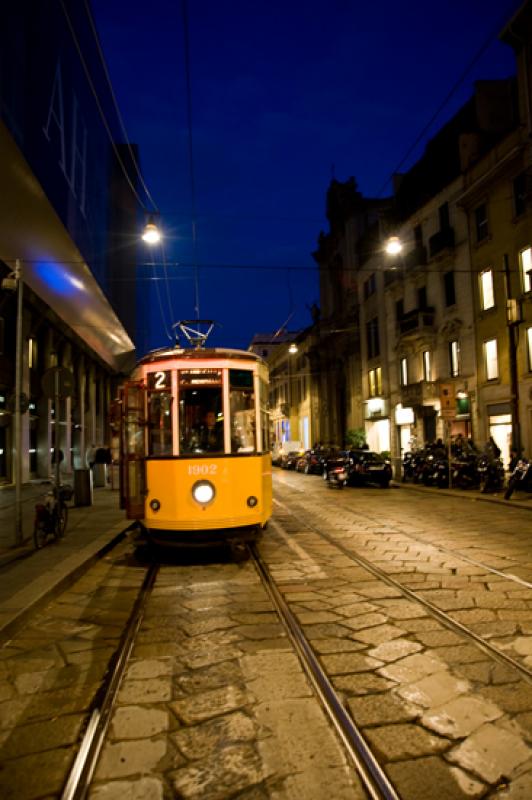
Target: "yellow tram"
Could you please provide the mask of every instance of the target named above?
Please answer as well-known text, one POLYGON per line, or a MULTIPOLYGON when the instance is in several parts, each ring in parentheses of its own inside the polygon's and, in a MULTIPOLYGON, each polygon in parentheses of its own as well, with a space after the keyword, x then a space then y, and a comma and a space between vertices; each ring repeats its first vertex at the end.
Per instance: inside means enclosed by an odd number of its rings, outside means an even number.
POLYGON ((120 406, 121 498, 128 518, 137 519, 153 542, 168 544, 212 542, 221 539, 248 540, 265 527, 271 514, 272 497, 269 441, 268 376, 267 366, 259 356, 248 351, 200 347, 194 349, 178 347, 151 352, 140 361, 131 379, 122 389, 120 406))

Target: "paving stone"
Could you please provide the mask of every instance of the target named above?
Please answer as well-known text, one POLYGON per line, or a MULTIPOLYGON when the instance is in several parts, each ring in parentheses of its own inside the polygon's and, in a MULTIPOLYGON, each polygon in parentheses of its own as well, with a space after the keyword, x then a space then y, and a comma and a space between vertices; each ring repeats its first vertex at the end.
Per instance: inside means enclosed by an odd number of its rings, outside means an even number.
POLYGON ((419 710, 413 706, 401 701, 388 692, 379 694, 360 697, 353 697, 348 699, 348 707, 356 723, 363 727, 411 721, 419 716, 419 710))
POLYGON ((395 626, 393 625, 385 624, 365 630, 357 630, 356 635, 356 639, 368 644, 378 645, 392 640, 401 637, 405 636, 406 632, 404 628, 395 626))
POLYGON ((32 800, 36 798, 60 796, 69 766, 73 758, 73 753, 68 749, 63 748, 30 755, 10 761, 4 763, 0 773, 0 797, 4 800, 32 800))
POLYGON ((511 775, 512 771, 532 757, 532 751, 525 743, 523 738, 496 725, 488 723, 476 731, 461 744, 448 753, 448 758, 462 768, 472 772, 488 783, 495 783, 505 776, 511 775))
POLYGON ((450 746, 448 741, 433 735, 424 729, 411 723, 407 725, 403 724, 388 725, 376 728, 367 728, 364 732, 376 754, 387 761, 394 761, 433 755, 445 751, 450 746))
POLYGON ((204 634, 211 631, 228 629, 236 626, 236 623, 228 616, 218 616, 210 615, 202 620, 196 619, 192 622, 184 625, 184 629, 188 635, 192 637, 199 634, 204 634))
POLYGON ((384 611, 391 619, 404 620, 418 618, 426 618, 427 614, 426 610, 412 601, 406 600, 401 601, 395 600, 383 600, 379 602, 380 610, 384 611))
POLYGON ((85 720, 85 715, 68 715, 54 718, 41 722, 18 726, 10 730, 4 731, 0 736, 0 746, 2 761, 8 760, 33 753, 38 753, 74 744, 77 740, 82 725, 85 720))
POLYGON ((169 713, 164 709, 149 708, 138 706, 122 706, 115 709, 112 719, 110 730, 110 738, 115 740, 148 738, 167 731, 169 727, 169 713))
POLYGON ((429 675, 440 671, 447 666, 443 662, 436 658, 423 654, 417 653, 386 666, 378 670, 379 674, 386 678, 392 679, 399 683, 411 683, 429 675))
POLYGON ((383 662, 359 653, 350 653, 345 653, 322 655, 321 660, 326 671, 330 675, 347 674, 359 672, 365 672, 371 669, 376 669, 381 666, 383 662))
POLYGON ((459 769, 450 767, 441 758, 429 757, 389 764, 386 771, 401 797, 410 800, 465 800, 476 800, 485 794, 486 786, 459 769))
POLYGON ((213 753, 217 753, 223 746, 252 742, 256 735, 254 720, 240 711, 235 713, 188 728, 182 728, 170 736, 172 740, 184 756, 191 761, 196 760, 209 759, 213 753))
POLYGON ((242 649, 234 645, 225 645, 227 646, 213 647, 207 650, 201 650, 194 652, 183 654, 182 659, 183 663, 190 669, 197 669, 226 661, 233 661, 239 658, 242 653, 242 649))
POLYGON ((387 617, 381 613, 373 612, 375 613, 370 613, 343 619, 341 623, 344 626, 355 631, 360 631, 366 628, 372 628, 376 626, 381 626, 387 622, 387 617))
POLYGON ((172 696, 172 686, 170 677, 163 677, 143 680, 130 680, 126 679, 119 690, 118 699, 118 704, 128 705, 143 704, 169 701, 172 696))
POLYGON ((528 771, 527 773, 515 778, 506 789, 499 789, 497 796, 497 800, 529 800, 532 796, 532 771, 528 771))
POLYGON ((94 785, 89 794, 89 800, 163 800, 164 796, 164 785, 161 779, 153 777, 141 777, 132 781, 114 781, 104 784, 94 785))
POLYGON ((220 689, 216 689, 191 697, 182 699, 169 704, 169 706, 183 723, 192 724, 243 708, 249 701, 247 695, 236 686, 226 686, 220 689))
POLYGON ((469 696, 456 699, 439 708, 430 708, 423 716, 421 721, 427 727, 442 735, 448 736, 454 739, 467 737, 487 722, 491 722, 503 716, 503 711, 494 704, 476 697, 469 696))
POLYGON ((397 693, 402 697, 418 705, 428 708, 440 705, 454 699, 459 695, 465 694, 471 687, 468 681, 457 679, 446 670, 441 670, 417 681, 403 686, 397 689, 397 693))
POLYGON ((365 649, 366 645, 351 639, 334 639, 316 639, 312 641, 313 649, 318 653, 329 653, 356 652, 365 649))
POLYGON ((168 657, 163 659, 145 659, 132 661, 127 670, 126 679, 148 679, 172 675, 173 671, 173 661, 168 657))
POLYGON ((216 753, 216 759, 212 759, 204 764, 194 764, 171 774, 173 785, 179 797, 185 800, 223 800, 261 781, 263 777, 260 760, 254 749, 248 745, 238 745, 224 748, 216 753))
POLYGON ((488 686, 480 690, 479 695, 495 704, 501 708, 507 713, 511 714, 532 711, 532 686, 519 682, 518 692, 515 685, 510 684, 494 686, 488 686))
POLYGON ((359 673, 352 675, 341 675, 332 677, 333 684, 337 690, 342 691, 349 695, 360 696, 384 691, 395 686, 395 682, 387 680, 379 676, 372 673, 359 673))
POLYGON ((385 662, 395 661, 413 653, 418 652, 422 649, 421 645, 406 639, 396 639, 389 642, 385 642, 368 651, 369 656, 385 662))
POLYGON ((138 740, 115 743, 107 742, 104 746, 95 773, 95 780, 117 779, 135 775, 145 775, 151 772, 156 773, 159 769, 160 764, 167 753, 167 745, 164 739, 151 740, 146 738, 138 740))
POLYGON ((281 623, 270 624, 252 625, 239 626, 235 628, 235 632, 244 638, 257 640, 268 639, 284 635, 284 629, 281 623))

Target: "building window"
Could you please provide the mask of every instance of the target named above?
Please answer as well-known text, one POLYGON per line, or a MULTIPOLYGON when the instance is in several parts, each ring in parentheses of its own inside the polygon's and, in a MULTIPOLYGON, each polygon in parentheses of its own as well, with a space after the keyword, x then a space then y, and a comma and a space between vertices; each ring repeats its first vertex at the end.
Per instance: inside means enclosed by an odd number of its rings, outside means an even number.
POLYGON ((458 340, 453 340, 449 342, 449 358, 450 374, 453 378, 460 374, 460 348, 458 340))
POLYGON ((397 300, 395 306, 396 322, 398 325, 404 314, 404 303, 403 299, 399 299, 401 300, 397 300))
POLYGON ((497 379, 499 375, 498 370, 497 339, 493 339, 484 342, 484 356, 486 372, 486 377, 488 381, 497 379))
POLYGON ((428 350, 422 352, 423 372, 423 379, 429 383, 432 379, 432 375, 431 352, 428 350))
POLYGON ((480 302, 482 310, 487 310, 495 306, 493 284, 493 273, 491 268, 480 273, 480 302))
POLYGON ((528 247, 519 253, 519 258, 521 278, 523 290, 525 292, 530 292, 532 289, 532 248, 528 247))
POLYGON ((427 291, 425 286, 418 288, 417 292, 418 302, 418 309, 423 310, 427 309, 427 291))
POLYGON ((448 202, 446 202, 440 206, 438 210, 439 222, 440 230, 447 230, 450 226, 449 207, 448 202))
POLYGON ((400 358, 400 383, 402 387, 408 385, 408 362, 406 357, 400 358))
POLYGON ((456 301, 455 289, 454 272, 450 271, 444 274, 444 281, 445 303, 447 307, 455 305, 456 301))
POLYGON ((485 203, 483 203, 475 209, 474 213, 475 219, 476 241, 479 243, 487 239, 488 235, 488 226, 487 207, 485 203))
POLYGON ((370 277, 364 282, 364 299, 367 299, 376 292, 376 278, 375 273, 372 273, 370 277))
POLYGON ((379 326, 377 317, 375 317, 366 324, 367 342, 367 349, 368 359, 374 358, 380 355, 379 326))
POLYGON ((369 385, 369 396, 372 397, 380 396, 382 393, 382 372, 381 367, 377 367, 377 368, 370 370, 368 375, 369 385))
POLYGON ((523 214, 526 209, 526 174, 523 172, 516 177, 513 181, 513 191, 514 215, 517 217, 523 214))
POLYGON ((31 369, 36 369, 38 365, 38 347, 36 339, 30 337, 28 341, 28 367, 31 369))
POLYGON ((529 371, 532 371, 532 327, 527 328, 527 341, 528 363, 528 367, 529 371))
POLYGON ((423 245, 423 237, 422 226, 423 225, 419 224, 413 228, 415 243, 416 243, 416 247, 422 247, 423 245))

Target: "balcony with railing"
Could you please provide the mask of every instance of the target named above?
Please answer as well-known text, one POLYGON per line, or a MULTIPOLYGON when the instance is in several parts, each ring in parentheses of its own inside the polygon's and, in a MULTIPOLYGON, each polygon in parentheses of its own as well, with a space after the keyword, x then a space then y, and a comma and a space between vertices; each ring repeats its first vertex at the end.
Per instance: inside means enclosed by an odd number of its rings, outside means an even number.
POLYGON ((401 336, 410 335, 426 331, 434 331, 435 308, 431 307, 414 309, 404 314, 398 321, 399 333, 401 336))
POLYGON ((455 236, 454 229, 449 226, 442 229, 429 238, 429 252, 431 258, 445 250, 454 248, 455 244, 455 236))

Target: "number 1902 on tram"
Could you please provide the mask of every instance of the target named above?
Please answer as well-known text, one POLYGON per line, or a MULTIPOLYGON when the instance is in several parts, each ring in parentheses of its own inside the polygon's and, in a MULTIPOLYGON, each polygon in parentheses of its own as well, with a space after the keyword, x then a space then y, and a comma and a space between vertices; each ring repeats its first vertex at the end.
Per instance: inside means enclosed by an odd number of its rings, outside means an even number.
POLYGON ((272 512, 271 457, 269 446, 268 375, 266 364, 252 352, 227 349, 174 349, 153 351, 140 361, 131 379, 122 387, 120 404, 121 496, 128 518, 137 519, 153 542, 167 544, 205 543, 224 539, 249 540, 265 527, 272 512))

